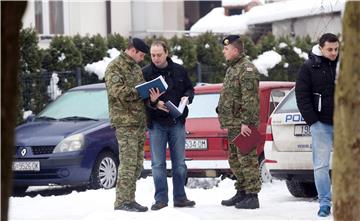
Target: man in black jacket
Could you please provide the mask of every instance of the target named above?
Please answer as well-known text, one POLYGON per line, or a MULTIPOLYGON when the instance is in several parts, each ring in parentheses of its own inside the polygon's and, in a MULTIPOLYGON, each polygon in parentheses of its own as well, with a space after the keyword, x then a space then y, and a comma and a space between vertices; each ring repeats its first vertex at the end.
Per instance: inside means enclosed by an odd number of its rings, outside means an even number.
POLYGON ((315 184, 317 189, 320 206, 318 215, 323 217, 330 215, 331 203, 331 183, 329 173, 329 166, 330 156, 333 144, 333 123, 334 101, 334 94, 336 71, 339 49, 339 40, 334 34, 326 33, 321 36, 319 40, 319 44, 314 46, 312 50, 309 54, 309 59, 302 65, 297 79, 295 88, 297 105, 305 121, 310 126, 312 137, 313 163, 315 184))
POLYGON ((193 207, 195 202, 187 199, 184 186, 187 173, 187 168, 185 162, 185 120, 188 114, 188 109, 186 106, 181 116, 173 119, 165 105, 165 101, 171 101, 174 105, 178 106, 181 101, 191 103, 194 96, 194 90, 192 84, 184 67, 173 62, 168 56, 168 49, 165 43, 161 41, 156 41, 152 43, 150 50, 152 63, 143 68, 144 80, 149 81, 161 75, 168 84, 168 89, 159 98, 154 100, 159 92, 155 89, 151 89, 150 98, 150 104, 147 108, 147 112, 149 121, 148 129, 149 129, 151 152, 152 166, 152 174, 155 186, 155 204, 152 205, 151 210, 158 210, 168 206, 168 192, 166 162, 166 148, 168 142, 170 153, 172 169, 174 207, 193 207))

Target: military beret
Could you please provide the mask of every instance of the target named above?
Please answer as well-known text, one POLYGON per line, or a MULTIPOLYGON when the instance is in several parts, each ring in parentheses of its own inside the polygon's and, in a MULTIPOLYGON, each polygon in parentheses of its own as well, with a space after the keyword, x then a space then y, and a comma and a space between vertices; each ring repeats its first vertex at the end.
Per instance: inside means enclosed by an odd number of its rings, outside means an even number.
POLYGON ((149 46, 142 40, 138 38, 133 38, 132 41, 133 45, 135 48, 136 49, 144 53, 149 53, 149 46))
POLYGON ((223 45, 226 46, 232 43, 241 37, 238 35, 230 35, 226 37, 225 37, 222 42, 223 45))

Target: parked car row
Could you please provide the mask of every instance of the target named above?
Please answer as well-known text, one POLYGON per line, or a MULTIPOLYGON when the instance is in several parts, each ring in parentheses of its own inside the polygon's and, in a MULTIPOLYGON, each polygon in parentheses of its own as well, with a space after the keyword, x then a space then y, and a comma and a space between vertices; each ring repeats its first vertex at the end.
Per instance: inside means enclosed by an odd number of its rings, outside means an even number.
MULTIPOLYGON (((86 184, 93 188, 112 188, 116 183, 119 151, 114 129, 110 127, 108 116, 108 107, 106 89, 104 84, 94 84, 74 88, 69 90, 45 108, 42 112, 32 119, 16 128, 15 154, 13 165, 13 187, 16 192, 24 192, 29 186, 46 185, 82 185, 86 184)), ((195 98, 189 108, 189 116, 186 123, 187 138, 186 143, 186 155, 189 177, 198 176, 214 177, 221 176, 232 176, 227 160, 228 143, 226 130, 221 129, 215 111, 217 105, 222 84, 195 86, 195 98)), ((292 82, 260 82, 260 122, 259 131, 265 136, 267 122, 270 115, 280 101, 295 84, 292 82)), ((263 181, 270 179, 270 175, 265 167, 264 148, 264 142, 257 147, 263 181)), ((148 139, 145 145, 145 159, 143 176, 149 175, 151 171, 151 162, 148 139)), ((166 165, 170 170, 170 161, 166 165)))

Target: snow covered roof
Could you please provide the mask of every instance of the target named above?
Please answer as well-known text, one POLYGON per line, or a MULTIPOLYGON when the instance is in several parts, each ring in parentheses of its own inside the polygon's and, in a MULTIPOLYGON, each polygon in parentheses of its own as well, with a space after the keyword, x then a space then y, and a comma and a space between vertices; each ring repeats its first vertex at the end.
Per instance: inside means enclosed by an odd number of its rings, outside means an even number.
POLYGON ((293 18, 304 17, 335 12, 340 12, 344 8, 345 0, 291 0, 289 1, 282 1, 253 7, 247 14, 248 18, 247 25, 266 23, 293 18))
POLYGON ((224 14, 224 7, 215 8, 206 15, 200 19, 190 28, 190 32, 194 34, 199 33, 210 31, 214 33, 229 33, 244 34, 247 30, 247 18, 246 14, 242 15, 226 16, 224 14))
POLYGON ((244 6, 248 4, 248 3, 252 1, 250 0, 222 0, 222 6, 244 6))
POLYGON ((231 33, 244 34, 248 29, 248 25, 265 23, 299 17, 302 17, 341 11, 344 10, 345 0, 289 0, 287 1, 283 1, 256 6, 252 8, 249 12, 240 15, 224 16, 224 7, 215 8, 199 20, 191 27, 190 32, 193 34, 211 31, 214 33, 231 33))
MULTIPOLYGON (((245 6, 251 2, 255 0, 222 0, 222 6, 225 7, 243 6, 245 6)), ((265 3, 265 0, 256 0, 259 2, 263 4, 265 3)))

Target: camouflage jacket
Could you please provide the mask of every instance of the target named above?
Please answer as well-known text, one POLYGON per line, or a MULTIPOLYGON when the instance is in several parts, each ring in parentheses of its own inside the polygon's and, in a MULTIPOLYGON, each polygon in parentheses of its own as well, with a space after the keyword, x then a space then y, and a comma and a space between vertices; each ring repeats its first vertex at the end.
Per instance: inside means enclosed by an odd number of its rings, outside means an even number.
POLYGON ((244 54, 240 54, 237 58, 230 62, 224 78, 223 88, 221 91, 218 106, 218 111, 221 128, 232 128, 241 127, 241 124, 252 125, 258 125, 259 117, 259 97, 258 93, 259 81, 259 74, 255 66, 246 58, 244 54))
POLYGON ((143 101, 135 88, 136 85, 145 82, 143 78, 141 67, 130 57, 123 51, 119 56, 112 61, 107 67, 105 74, 105 81, 108 94, 108 99, 110 120, 112 127, 129 126, 134 126, 138 127, 141 126, 146 127, 146 121, 145 106, 143 101))

